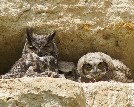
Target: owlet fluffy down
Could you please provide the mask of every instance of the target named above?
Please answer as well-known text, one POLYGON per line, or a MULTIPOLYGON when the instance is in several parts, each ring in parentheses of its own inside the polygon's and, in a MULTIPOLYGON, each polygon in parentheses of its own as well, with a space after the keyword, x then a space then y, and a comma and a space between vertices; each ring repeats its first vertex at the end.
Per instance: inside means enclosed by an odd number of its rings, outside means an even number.
POLYGON ((105 54, 101 52, 95 52, 93 53, 88 53, 80 58, 77 65, 77 72, 80 77, 79 76, 79 81, 82 82, 87 82, 85 83, 91 82, 104 81, 108 81, 112 80, 122 82, 133 82, 133 79, 131 77, 131 73, 128 67, 118 60, 113 59, 108 55, 105 54))

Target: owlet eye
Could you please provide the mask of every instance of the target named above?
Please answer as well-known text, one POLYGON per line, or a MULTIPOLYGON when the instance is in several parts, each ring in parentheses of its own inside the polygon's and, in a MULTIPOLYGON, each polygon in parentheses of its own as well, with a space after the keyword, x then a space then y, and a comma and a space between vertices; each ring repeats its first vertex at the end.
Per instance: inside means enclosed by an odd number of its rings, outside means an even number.
POLYGON ((92 69, 92 65, 88 64, 87 64, 83 66, 83 73, 86 75, 88 75, 92 69))
POLYGON ((98 69, 103 70, 105 67, 105 63, 104 62, 100 62, 98 65, 98 69))

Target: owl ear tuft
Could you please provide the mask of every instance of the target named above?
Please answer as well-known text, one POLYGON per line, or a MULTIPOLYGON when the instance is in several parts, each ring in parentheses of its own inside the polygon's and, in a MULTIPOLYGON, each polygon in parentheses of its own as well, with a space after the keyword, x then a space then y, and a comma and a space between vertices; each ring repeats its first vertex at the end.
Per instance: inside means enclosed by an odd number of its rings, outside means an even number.
POLYGON ((32 40, 33 28, 27 28, 26 31, 27 36, 27 40, 30 46, 32 46, 32 40))
POLYGON ((47 38, 48 43, 49 42, 53 40, 56 34, 56 31, 54 31, 54 32, 50 34, 47 38))

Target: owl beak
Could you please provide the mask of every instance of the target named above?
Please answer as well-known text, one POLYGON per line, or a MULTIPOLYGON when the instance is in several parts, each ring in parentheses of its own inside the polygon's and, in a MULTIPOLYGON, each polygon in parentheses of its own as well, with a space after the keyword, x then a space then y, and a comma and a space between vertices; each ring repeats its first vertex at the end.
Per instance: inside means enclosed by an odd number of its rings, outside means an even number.
POLYGON ((41 58, 41 50, 39 48, 38 53, 38 54, 41 58))
POLYGON ((95 65, 93 68, 93 73, 96 74, 97 72, 97 67, 95 65))

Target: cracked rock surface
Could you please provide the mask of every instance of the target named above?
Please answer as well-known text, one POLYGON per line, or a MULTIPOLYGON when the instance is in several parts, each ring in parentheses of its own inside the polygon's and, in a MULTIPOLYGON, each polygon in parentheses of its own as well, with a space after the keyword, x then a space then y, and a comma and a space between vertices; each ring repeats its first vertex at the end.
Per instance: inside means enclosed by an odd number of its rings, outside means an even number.
POLYGON ((60 79, 48 78, 43 78, 39 77, 37 78, 33 78, 23 77, 25 78, 15 79, 1 79, 0 82, 0 107, 116 107, 118 104, 118 107, 132 107, 134 100, 133 89, 133 85, 132 83, 128 84, 125 84, 113 82, 106 82, 86 83, 79 83, 64 79, 58 78, 60 79))

